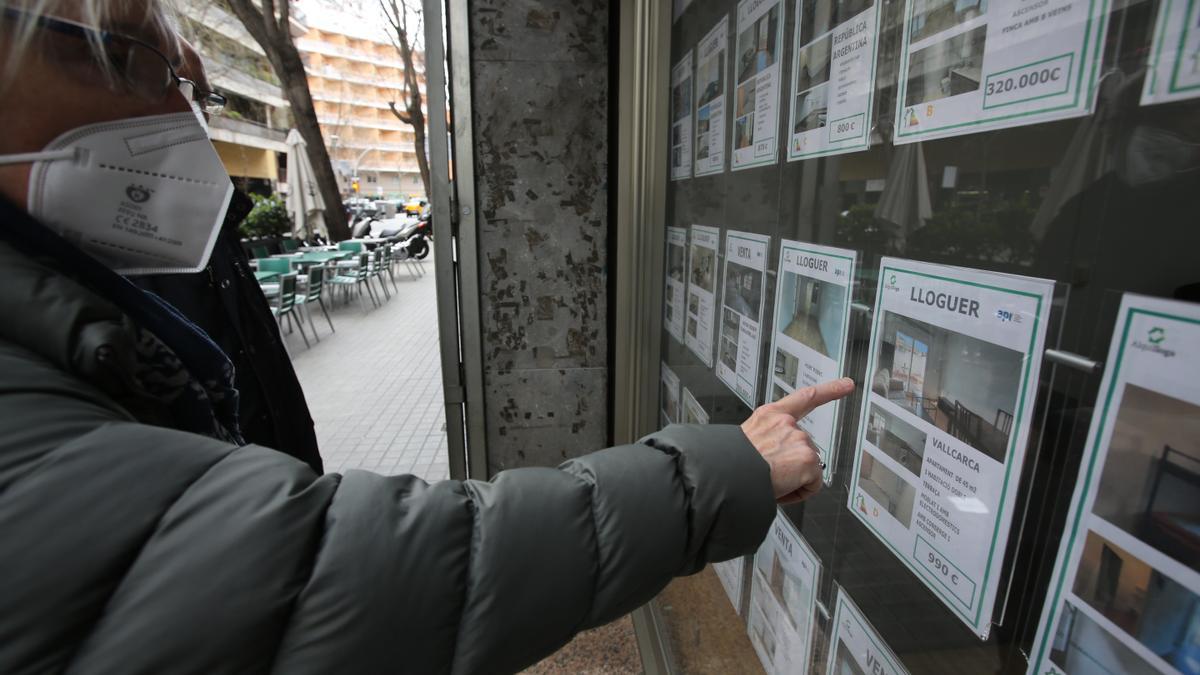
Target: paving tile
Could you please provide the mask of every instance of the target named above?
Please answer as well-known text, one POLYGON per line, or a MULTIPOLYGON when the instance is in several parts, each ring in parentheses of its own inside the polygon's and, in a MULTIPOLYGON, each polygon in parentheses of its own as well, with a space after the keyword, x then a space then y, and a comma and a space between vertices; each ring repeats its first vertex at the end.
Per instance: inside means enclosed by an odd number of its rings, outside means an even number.
POLYGON ((413 473, 428 481, 444 480, 448 474, 448 454, 445 435, 437 325, 436 292, 433 264, 431 259, 425 263, 426 275, 413 281, 407 273, 397 274, 397 291, 388 286, 393 298, 365 313, 354 299, 349 305, 330 307, 337 333, 330 334, 328 326, 319 324, 321 341, 306 349, 298 333, 288 337, 288 345, 297 374, 306 394, 327 472, 361 469, 391 474, 413 473))

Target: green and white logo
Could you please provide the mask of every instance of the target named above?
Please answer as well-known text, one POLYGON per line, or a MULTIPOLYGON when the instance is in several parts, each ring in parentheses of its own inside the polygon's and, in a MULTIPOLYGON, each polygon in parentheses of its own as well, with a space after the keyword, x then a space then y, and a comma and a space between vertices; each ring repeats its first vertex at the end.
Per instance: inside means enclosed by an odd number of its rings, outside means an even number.
POLYGON ((1165 339, 1165 329, 1161 327, 1153 327, 1148 332, 1147 340, 1150 344, 1155 345, 1161 344, 1165 339))

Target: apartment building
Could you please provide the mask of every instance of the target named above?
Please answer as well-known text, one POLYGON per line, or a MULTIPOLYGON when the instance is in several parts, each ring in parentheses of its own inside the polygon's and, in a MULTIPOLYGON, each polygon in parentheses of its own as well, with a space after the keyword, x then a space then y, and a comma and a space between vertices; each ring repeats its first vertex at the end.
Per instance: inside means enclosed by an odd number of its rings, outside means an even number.
MULTIPOLYGON (((389 102, 403 108, 403 65, 398 52, 386 35, 386 22, 379 13, 377 0, 346 0, 335 5, 321 0, 311 0, 299 3, 304 9, 307 32, 295 40, 308 70, 310 91, 343 194, 352 195, 354 185, 358 186, 358 195, 370 197, 404 198, 424 195, 414 147, 414 132, 390 111, 389 102)), ((423 70, 423 54, 416 54, 416 67, 423 70)), ((424 94, 423 72, 420 77, 422 98, 424 94)))
MULTIPOLYGON (((185 0, 179 3, 181 31, 203 56, 211 84, 229 99, 226 113, 210 120, 210 133, 214 145, 228 172, 241 189, 264 193, 275 191, 281 179, 287 150, 285 139, 291 124, 290 108, 270 63, 262 49, 234 15, 214 0, 185 0)), ((292 15, 292 35, 303 35, 306 31, 303 12, 292 15)))

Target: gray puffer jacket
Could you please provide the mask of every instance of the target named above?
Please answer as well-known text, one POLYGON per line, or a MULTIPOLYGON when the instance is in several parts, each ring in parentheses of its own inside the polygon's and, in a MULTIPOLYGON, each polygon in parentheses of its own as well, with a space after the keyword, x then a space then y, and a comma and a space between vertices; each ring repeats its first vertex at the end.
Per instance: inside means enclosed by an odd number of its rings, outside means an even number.
POLYGON ((355 472, 317 476, 302 462, 264 447, 233 445, 166 427, 168 416, 124 376, 120 364, 130 357, 131 320, 111 303, 45 264, 0 242, 0 616, 0 673, 500 673, 519 669, 562 645, 577 631, 615 619, 653 597, 671 578, 750 551, 764 538, 774 513, 768 467, 735 426, 672 426, 633 445, 608 449, 552 468, 504 471, 490 482, 448 481, 430 485, 414 477, 355 472))

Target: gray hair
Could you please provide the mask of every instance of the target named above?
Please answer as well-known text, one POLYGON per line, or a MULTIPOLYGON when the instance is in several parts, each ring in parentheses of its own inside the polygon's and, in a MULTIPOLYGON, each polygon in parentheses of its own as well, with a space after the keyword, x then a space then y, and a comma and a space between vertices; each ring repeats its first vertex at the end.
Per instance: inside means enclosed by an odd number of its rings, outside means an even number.
MULTIPOLYGON (((111 17, 131 8, 143 10, 138 13, 145 25, 154 28, 172 40, 178 38, 171 0, 0 0, 0 12, 13 8, 21 10, 25 15, 17 19, 2 19, 11 27, 8 31, 9 42, 0 56, 5 62, 4 72, 0 74, 0 85, 7 83, 18 70, 19 66, 37 37, 38 29, 36 18, 40 16, 62 16, 64 12, 71 10, 70 19, 94 29, 101 30, 107 25, 111 17)), ((99 65, 108 73, 110 64, 105 51, 105 45, 98 40, 91 40, 91 49, 99 65)))

